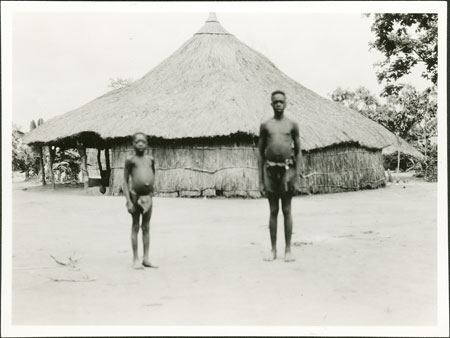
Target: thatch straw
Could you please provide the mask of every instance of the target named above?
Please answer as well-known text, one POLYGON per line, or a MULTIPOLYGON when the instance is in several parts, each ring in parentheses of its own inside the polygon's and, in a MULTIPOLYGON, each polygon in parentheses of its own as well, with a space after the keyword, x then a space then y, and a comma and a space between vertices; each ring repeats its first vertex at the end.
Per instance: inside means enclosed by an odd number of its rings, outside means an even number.
POLYGON ((26 135, 26 143, 49 143, 78 135, 84 132, 92 132, 104 139, 127 137, 137 131, 141 131, 151 136, 172 139, 211 137, 241 133, 257 136, 260 123, 274 114, 270 105, 270 92, 282 88, 287 94, 288 105, 286 111, 287 116, 299 122, 302 146, 305 151, 345 143, 354 142, 366 147, 380 149, 396 142, 395 136, 383 127, 352 110, 322 97, 302 86, 283 73, 267 58, 225 31, 214 16, 210 16, 204 26, 172 55, 151 71, 128 87, 109 92, 77 109, 50 120, 26 135))

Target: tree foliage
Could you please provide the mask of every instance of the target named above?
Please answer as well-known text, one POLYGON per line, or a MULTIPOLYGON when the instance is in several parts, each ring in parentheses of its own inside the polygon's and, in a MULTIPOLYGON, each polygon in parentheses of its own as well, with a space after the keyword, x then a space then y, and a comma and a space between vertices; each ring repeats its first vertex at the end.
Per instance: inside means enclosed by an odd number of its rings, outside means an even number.
POLYGON ((385 55, 385 59, 376 65, 378 69, 377 74, 378 81, 385 84, 384 95, 388 96, 396 93, 401 89, 402 85, 397 82, 403 76, 409 74, 414 67, 418 64, 424 64, 425 70, 421 75, 432 82, 433 86, 437 84, 438 36, 438 18, 437 14, 396 14, 388 13, 386 14, 373 14, 374 20, 371 29, 375 34, 376 40, 370 43, 371 48, 375 48, 385 55))
POLYGON ((417 91, 414 87, 407 85, 401 89, 397 96, 392 96, 388 97, 387 104, 385 125, 389 129, 394 131, 395 133, 409 142, 416 142, 421 139, 425 133, 428 137, 437 135, 437 123, 435 123, 437 118, 437 99, 435 90, 427 90, 423 92, 417 91))
POLYGON ((331 95, 332 100, 340 103, 352 109, 357 111, 363 115, 375 121, 379 122, 377 116, 379 112, 380 105, 379 101, 369 90, 364 87, 357 87, 354 91, 347 89, 343 89, 339 86, 331 95))
POLYGON ((56 148, 55 152, 55 156, 54 160, 53 169, 60 173, 65 172, 65 180, 76 180, 78 175, 80 171, 81 159, 79 154, 76 149, 66 149, 56 148))
POLYGON ((28 146, 23 142, 22 138, 23 134, 17 125, 13 124, 12 133, 12 167, 13 171, 19 171, 28 173, 31 168, 36 174, 39 170, 39 159, 35 152, 28 146))
MULTIPOLYGON (((432 180, 436 180, 437 150, 437 144, 433 141, 437 135, 437 96, 434 87, 428 89, 422 92, 418 91, 410 85, 405 85, 397 94, 382 98, 377 97, 364 87, 360 87, 355 90, 343 89, 338 87, 331 95, 332 100, 340 103, 356 111, 382 125, 417 148, 421 153, 425 155, 425 160, 417 162, 416 170, 424 175, 426 179, 432 180)), ((391 159, 395 161, 396 156, 391 159)))
POLYGON ((383 125, 392 132, 404 139, 408 141, 415 141, 421 137, 418 136, 426 133, 431 136, 436 136, 437 130, 436 118, 437 112, 437 102, 436 93, 433 88, 420 92, 410 85, 405 85, 397 94, 386 97, 383 102, 364 87, 360 87, 355 90, 343 89, 339 87, 331 94, 332 100, 340 103, 383 125))

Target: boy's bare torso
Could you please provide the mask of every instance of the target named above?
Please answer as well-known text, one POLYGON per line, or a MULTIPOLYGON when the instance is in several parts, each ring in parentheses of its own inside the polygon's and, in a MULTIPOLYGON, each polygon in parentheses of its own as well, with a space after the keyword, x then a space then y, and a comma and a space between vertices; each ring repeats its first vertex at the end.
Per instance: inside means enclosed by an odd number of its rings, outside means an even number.
POLYGON ((294 125, 294 122, 284 116, 283 118, 279 119, 272 118, 263 123, 264 136, 266 139, 265 156, 267 161, 278 162, 283 162, 293 156, 292 149, 294 125))
POLYGON ((144 155, 140 156, 135 155, 128 158, 127 163, 129 170, 131 178, 131 184, 132 192, 138 195, 147 195, 153 192, 154 178, 154 173, 153 168, 154 162, 153 157, 148 155, 144 155))

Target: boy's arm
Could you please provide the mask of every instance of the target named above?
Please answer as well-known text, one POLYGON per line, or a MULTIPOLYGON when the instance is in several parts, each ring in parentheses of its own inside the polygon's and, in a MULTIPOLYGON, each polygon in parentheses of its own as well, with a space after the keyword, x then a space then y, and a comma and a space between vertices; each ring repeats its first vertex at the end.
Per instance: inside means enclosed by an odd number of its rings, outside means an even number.
POLYGON ((258 168, 259 180, 260 190, 263 194, 264 190, 264 171, 265 155, 265 151, 267 140, 267 135, 266 128, 264 123, 262 123, 260 127, 260 131, 258 143, 258 168))
POLYGON ((151 166, 154 176, 155 174, 155 161, 153 157, 151 157, 151 166))
POLYGON ((123 188, 124 194, 126 198, 127 202, 131 202, 131 199, 129 185, 129 177, 131 170, 131 158, 127 158, 125 162, 124 169, 124 179, 123 188))
POLYGON ((294 121, 293 127, 292 136, 294 144, 294 153, 296 162, 296 166, 297 176, 303 175, 303 160, 300 141, 299 134, 299 129, 298 124, 294 121))

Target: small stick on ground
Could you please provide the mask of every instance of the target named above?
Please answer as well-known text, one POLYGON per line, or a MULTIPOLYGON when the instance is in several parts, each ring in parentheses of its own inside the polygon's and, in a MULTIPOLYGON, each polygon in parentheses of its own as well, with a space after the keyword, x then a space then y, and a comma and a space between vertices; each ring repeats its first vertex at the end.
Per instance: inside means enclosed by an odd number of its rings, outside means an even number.
POLYGON ((57 259, 52 255, 49 256, 58 264, 64 266, 68 266, 69 264, 70 263, 65 263, 61 261, 60 261, 57 259))
MULTIPOLYGON (((64 266, 69 266, 73 268, 74 268, 78 267, 76 266, 80 258, 74 259, 72 256, 68 257, 68 262, 63 262, 59 260, 52 255, 49 256, 58 264, 64 266)), ((75 255, 74 253, 73 255, 75 255)))
POLYGON ((49 277, 49 279, 55 282, 92 282, 96 280, 95 278, 91 278, 88 276, 84 276, 84 278, 80 279, 61 279, 57 278, 49 277))

